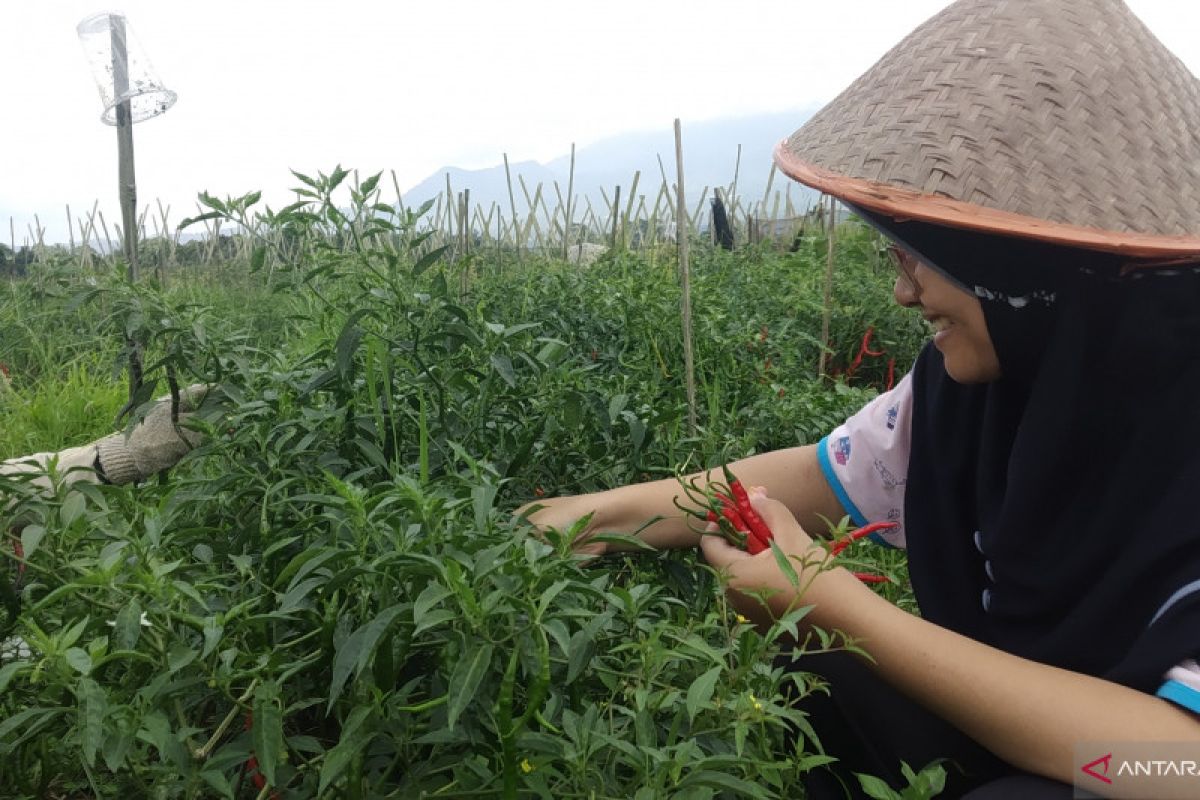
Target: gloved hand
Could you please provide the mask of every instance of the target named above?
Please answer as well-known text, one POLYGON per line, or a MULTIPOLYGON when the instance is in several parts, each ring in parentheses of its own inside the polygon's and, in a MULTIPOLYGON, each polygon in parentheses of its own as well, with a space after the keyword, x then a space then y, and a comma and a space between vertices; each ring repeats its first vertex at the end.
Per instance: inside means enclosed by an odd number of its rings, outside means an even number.
POLYGON ((145 418, 128 433, 114 433, 95 442, 99 471, 103 478, 114 485, 144 480, 175 465, 185 454, 198 445, 201 435, 182 426, 188 415, 200 405, 209 389, 205 385, 195 384, 180 391, 179 412, 179 426, 172 422, 171 396, 161 397, 145 418))

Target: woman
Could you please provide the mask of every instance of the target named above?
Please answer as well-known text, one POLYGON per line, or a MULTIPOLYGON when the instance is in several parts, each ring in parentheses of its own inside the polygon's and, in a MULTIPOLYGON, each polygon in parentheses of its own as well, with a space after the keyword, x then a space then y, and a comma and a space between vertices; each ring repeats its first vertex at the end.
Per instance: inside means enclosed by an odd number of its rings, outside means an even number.
MULTIPOLYGON (((802 665, 829 677, 833 700, 810 709, 814 727, 847 772, 864 771, 894 777, 901 758, 916 766, 942 755, 956 761, 954 795, 1070 797, 1071 784, 1124 796, 1195 796, 1195 777, 1128 777, 1117 770, 1122 758, 1158 743, 1160 760, 1182 747, 1200 750, 1200 523, 1192 519, 1200 454, 1200 84, 1118 0, 960 0, 921 26, 776 150, 782 171, 847 203, 899 247, 896 301, 920 311, 936 332, 906 379, 814 447, 768 454, 733 465, 744 481, 766 487, 756 500, 784 552, 809 563, 820 516, 902 522, 891 543, 906 545, 920 619, 890 605, 840 568, 813 570, 803 598, 813 624, 843 630, 862 644, 874 660, 828 659, 802 665)), ((700 544, 709 563, 726 572, 737 608, 764 623, 799 602, 770 552, 753 557, 706 536, 700 544), (778 589, 765 608, 744 591, 778 589)), ((556 502, 532 518, 553 525, 595 508, 593 529, 633 531, 648 514, 667 512, 673 488, 662 482, 556 502)), ((694 542, 676 518, 649 527, 643 536, 653 545, 684 546, 694 542)), ((836 782, 816 777, 811 795, 839 792, 836 782)))

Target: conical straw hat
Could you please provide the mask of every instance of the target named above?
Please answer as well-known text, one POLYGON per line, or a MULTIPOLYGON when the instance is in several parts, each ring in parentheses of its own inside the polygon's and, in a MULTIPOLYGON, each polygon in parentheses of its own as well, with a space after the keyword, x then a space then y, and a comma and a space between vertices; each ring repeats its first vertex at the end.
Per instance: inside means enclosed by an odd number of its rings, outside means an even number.
POLYGON ((1200 255, 1200 83, 1120 0, 958 0, 915 30, 793 135, 779 144, 774 155, 781 170, 795 179, 852 204, 898 220, 913 219, 1118 253, 1137 259, 1189 259, 1200 255))

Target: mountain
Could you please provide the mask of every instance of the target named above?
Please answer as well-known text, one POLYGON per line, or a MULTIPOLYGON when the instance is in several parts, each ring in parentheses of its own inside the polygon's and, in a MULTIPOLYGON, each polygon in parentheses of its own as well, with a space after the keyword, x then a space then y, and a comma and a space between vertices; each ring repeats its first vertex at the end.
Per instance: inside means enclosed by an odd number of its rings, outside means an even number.
MULTIPOLYGON (((702 195, 710 199, 715 186, 727 196, 737 173, 737 195, 746 210, 763 201, 771 175, 772 153, 776 143, 800 126, 812 114, 812 110, 760 114, 738 118, 683 124, 682 133, 684 156, 684 180, 689 207, 694 210, 702 195)), ((652 210, 665 180, 672 193, 676 179, 674 133, 671 127, 661 131, 632 132, 607 138, 577 149, 575 156, 573 219, 582 221, 589 206, 601 220, 609 215, 604 196, 611 202, 618 184, 621 188, 621 207, 626 206, 635 173, 640 173, 634 209, 642 202, 652 210)), ((409 207, 446 195, 447 175, 453 195, 468 189, 471 208, 481 207, 486 214, 494 202, 507 219, 512 214, 504 166, 502 162, 489 168, 470 170, 450 166, 440 169, 403 193, 409 207)), ((527 194, 532 201, 540 184, 543 201, 551 214, 566 200, 571 161, 569 152, 544 164, 532 161, 510 163, 514 201, 519 215, 528 214, 527 194)), ((766 216, 771 214, 778 195, 782 216, 787 198, 799 210, 810 206, 818 194, 776 172, 765 207, 766 216)))

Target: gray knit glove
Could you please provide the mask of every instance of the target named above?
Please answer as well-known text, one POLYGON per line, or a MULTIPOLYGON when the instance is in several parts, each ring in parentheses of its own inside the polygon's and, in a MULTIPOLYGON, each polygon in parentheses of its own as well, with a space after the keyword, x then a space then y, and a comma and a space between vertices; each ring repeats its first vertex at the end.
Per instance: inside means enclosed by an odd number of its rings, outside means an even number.
POLYGON ((199 444, 201 434, 182 427, 188 415, 199 406, 208 390, 205 385, 195 384, 180 391, 179 414, 179 426, 172 422, 171 397, 157 398, 157 403, 144 418, 130 432, 113 434, 96 441, 97 464, 104 479, 113 484, 122 484, 144 480, 175 465, 185 454, 199 444))

